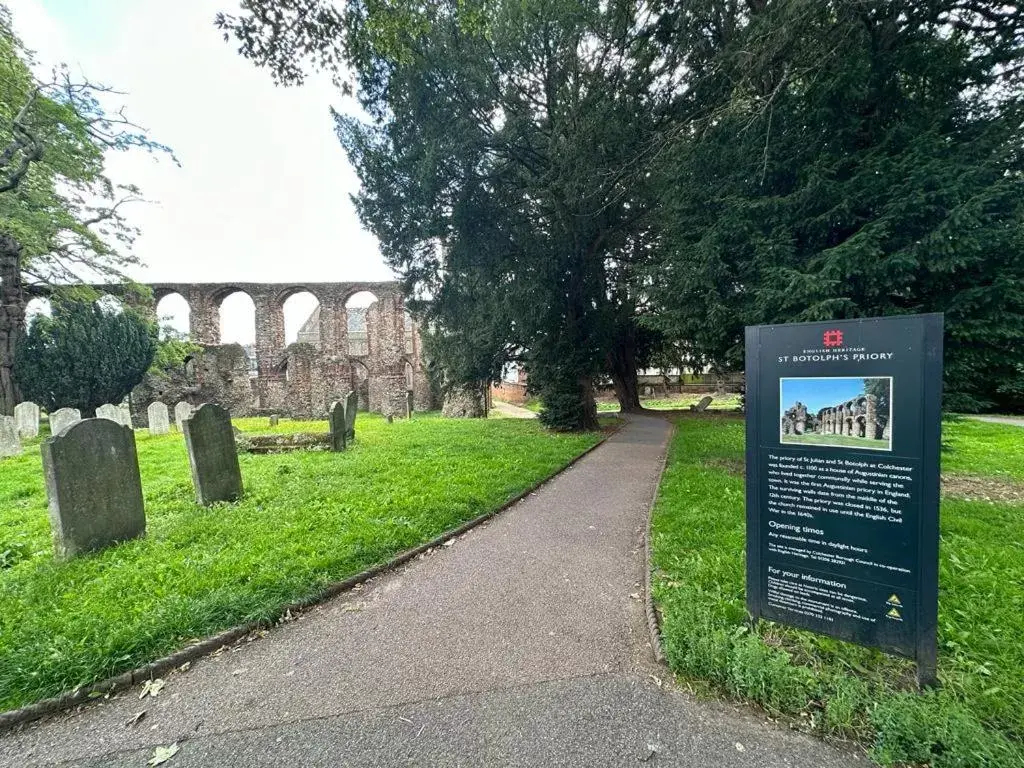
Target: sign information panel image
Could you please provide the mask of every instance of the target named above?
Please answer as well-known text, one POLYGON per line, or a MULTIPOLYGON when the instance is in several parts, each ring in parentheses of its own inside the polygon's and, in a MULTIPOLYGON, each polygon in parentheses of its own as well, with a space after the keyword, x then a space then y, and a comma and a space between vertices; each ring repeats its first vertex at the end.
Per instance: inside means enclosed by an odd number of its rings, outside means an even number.
POLYGON ((942 316, 937 314, 746 328, 747 606, 751 614, 916 659, 922 685, 934 682, 937 617, 939 465, 942 372, 942 316))

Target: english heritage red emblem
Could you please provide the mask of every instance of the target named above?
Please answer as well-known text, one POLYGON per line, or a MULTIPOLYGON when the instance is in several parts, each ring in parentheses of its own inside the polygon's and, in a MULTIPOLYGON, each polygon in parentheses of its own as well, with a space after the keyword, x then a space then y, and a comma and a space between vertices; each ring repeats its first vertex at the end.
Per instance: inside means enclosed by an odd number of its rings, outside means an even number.
POLYGON ((826 330, 823 335, 823 345, 828 348, 843 346, 843 334, 841 330, 826 330))

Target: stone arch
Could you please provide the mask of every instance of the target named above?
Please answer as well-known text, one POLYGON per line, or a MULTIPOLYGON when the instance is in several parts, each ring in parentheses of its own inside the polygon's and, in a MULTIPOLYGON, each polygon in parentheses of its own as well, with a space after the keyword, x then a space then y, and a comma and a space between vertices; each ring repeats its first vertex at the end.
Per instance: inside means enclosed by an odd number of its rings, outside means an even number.
POLYGON ((180 293, 176 291, 163 291, 158 299, 154 296, 155 301, 154 308, 162 339, 177 337, 186 339, 190 337, 191 308, 187 299, 180 293))
POLYGON ((855 417, 854 422, 854 436, 863 438, 867 436, 866 416, 860 415, 855 417))
POLYGON ((35 318, 42 316, 52 317, 52 305, 50 299, 44 296, 35 296, 26 303, 24 312, 25 324, 26 328, 32 323, 35 318))
POLYGON ((213 297, 218 317, 220 344, 237 344, 242 347, 249 362, 249 376, 254 379, 258 374, 258 367, 256 350, 257 334, 256 303, 252 295, 245 289, 232 286, 216 293, 213 297))
POLYGON ((371 353, 370 324, 369 320, 370 308, 379 303, 379 299, 374 293, 364 290, 355 290, 345 296, 344 301, 348 346, 347 353, 349 357, 368 357, 371 353))
POLYGON ((278 298, 284 318, 285 345, 296 343, 309 344, 316 348, 321 347, 320 328, 320 315, 322 307, 322 299, 315 293, 299 285, 279 293, 278 298))

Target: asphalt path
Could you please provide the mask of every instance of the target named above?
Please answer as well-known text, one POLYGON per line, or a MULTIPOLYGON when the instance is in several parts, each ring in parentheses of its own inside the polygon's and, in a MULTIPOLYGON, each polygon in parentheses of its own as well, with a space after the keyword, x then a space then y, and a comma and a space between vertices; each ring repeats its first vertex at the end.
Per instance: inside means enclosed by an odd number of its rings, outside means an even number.
POLYGON ((0 737, 0 765, 144 766, 158 748, 176 744, 178 752, 164 764, 173 768, 188 766, 691 766, 825 768, 868 765, 863 757, 769 722, 755 710, 697 699, 671 686, 666 668, 653 662, 642 605, 643 530, 671 429, 664 420, 637 416, 600 448, 512 508, 443 547, 254 639, 196 662, 166 678, 159 696, 141 699, 137 688, 0 737))

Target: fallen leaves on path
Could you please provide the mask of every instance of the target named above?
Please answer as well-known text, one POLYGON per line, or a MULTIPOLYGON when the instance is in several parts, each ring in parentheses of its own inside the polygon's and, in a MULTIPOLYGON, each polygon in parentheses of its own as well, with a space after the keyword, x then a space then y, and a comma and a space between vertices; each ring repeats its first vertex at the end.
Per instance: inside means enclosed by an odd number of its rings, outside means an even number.
POLYGON ((154 698, 158 696, 166 684, 164 680, 160 678, 145 681, 142 691, 139 697, 141 699, 145 698, 148 695, 154 698))
POLYGON ((152 766, 160 765, 168 761, 178 753, 180 748, 176 742, 166 747, 160 746, 156 747, 153 755, 149 760, 147 765, 152 766))

